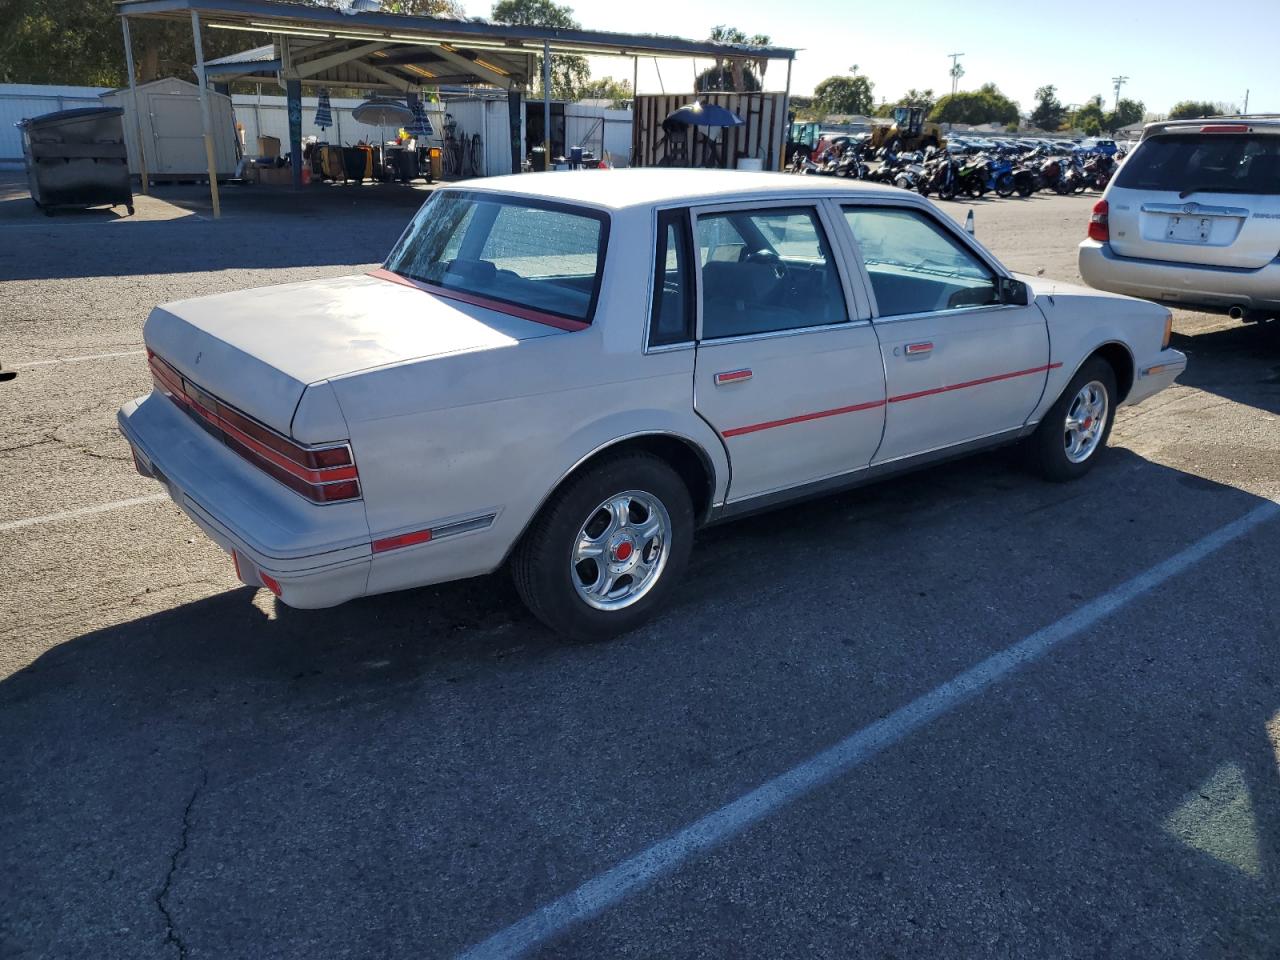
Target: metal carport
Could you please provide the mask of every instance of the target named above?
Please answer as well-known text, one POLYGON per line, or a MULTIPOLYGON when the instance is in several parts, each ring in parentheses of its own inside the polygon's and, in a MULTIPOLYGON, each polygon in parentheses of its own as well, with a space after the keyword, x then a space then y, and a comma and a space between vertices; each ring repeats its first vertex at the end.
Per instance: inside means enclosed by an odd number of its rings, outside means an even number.
MULTIPOLYGON (((506 89, 512 122, 518 126, 522 100, 536 72, 536 55, 543 55, 545 130, 550 130, 550 56, 557 53, 641 57, 707 58, 721 60, 786 60, 788 96, 794 49, 718 43, 660 36, 549 28, 374 12, 360 12, 269 0, 121 0, 117 5, 122 21, 130 88, 136 84, 129 22, 133 19, 190 20, 208 154, 212 155, 212 129, 207 103, 208 72, 201 41, 202 27, 272 35, 274 55, 268 64, 284 83, 288 100, 293 183, 299 189, 302 181, 301 100, 303 86, 347 86, 394 91, 412 99, 427 85, 478 83, 506 89)), ((233 58, 223 58, 218 65, 219 81, 261 74, 263 60, 247 58, 239 73, 233 58)), ((210 185, 214 216, 220 215, 216 174, 210 161, 210 185)), ((512 137, 512 171, 520 172, 519 134, 512 137)), ((145 158, 140 158, 144 193, 147 187, 145 158)))

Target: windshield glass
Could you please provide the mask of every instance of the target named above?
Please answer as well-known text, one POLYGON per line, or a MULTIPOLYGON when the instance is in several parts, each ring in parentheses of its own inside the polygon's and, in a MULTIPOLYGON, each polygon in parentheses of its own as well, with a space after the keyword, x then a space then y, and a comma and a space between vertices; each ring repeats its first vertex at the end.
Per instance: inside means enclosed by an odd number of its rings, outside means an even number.
POLYGON ((1130 189, 1178 192, 1184 194, 1196 192, 1280 195, 1280 137, 1251 134, 1202 134, 1197 132, 1154 137, 1144 142, 1122 166, 1117 177, 1117 186, 1130 189))
POLYGON ((486 192, 441 191, 434 194, 419 212, 386 261, 386 269, 423 283, 534 309, 589 323, 598 294, 607 236, 607 219, 603 212, 486 192))

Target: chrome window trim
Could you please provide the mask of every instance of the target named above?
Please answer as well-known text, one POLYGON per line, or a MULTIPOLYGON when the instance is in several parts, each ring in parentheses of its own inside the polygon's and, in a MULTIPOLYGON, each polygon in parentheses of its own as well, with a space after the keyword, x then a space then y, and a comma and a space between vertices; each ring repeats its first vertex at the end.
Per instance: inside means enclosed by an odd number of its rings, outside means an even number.
POLYGON ((990 304, 981 306, 959 307, 936 311, 926 311, 875 318, 875 324, 882 327, 890 324, 930 318, 940 318, 981 313, 1023 309, 1019 304, 990 304))
POLYGON ((871 320, 852 320, 836 324, 825 324, 748 334, 706 339, 699 341, 700 345, 712 346, 819 333, 843 330, 871 325, 871 320))

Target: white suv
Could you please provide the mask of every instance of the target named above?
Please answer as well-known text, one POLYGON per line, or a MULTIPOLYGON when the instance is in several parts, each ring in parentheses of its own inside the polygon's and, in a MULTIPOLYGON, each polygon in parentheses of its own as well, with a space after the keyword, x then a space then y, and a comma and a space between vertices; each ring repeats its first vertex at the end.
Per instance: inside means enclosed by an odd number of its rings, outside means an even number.
POLYGON ((1260 319, 1280 313, 1280 116, 1200 119, 1147 125, 1139 146, 1120 168, 1093 212, 1087 238, 1078 248, 1079 271, 1088 284, 1099 289, 1202 309, 1226 309, 1233 318, 1260 319))

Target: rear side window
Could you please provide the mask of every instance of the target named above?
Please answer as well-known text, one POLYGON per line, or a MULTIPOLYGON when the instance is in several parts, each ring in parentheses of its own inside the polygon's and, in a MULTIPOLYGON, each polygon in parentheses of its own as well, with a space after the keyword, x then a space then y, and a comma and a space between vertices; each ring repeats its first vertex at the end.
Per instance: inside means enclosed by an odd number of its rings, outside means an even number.
POLYGON ((689 216, 687 211, 664 211, 659 214, 649 345, 656 346, 688 342, 693 339, 695 314, 692 275, 692 257, 689 233, 689 216))
POLYGON ((1187 133, 1157 136, 1145 141, 1121 167, 1116 177, 1116 185, 1121 188, 1189 194, 1193 192, 1280 195, 1280 137, 1254 134, 1216 134, 1187 133))
POLYGON ((746 210, 700 216, 697 222, 697 240, 701 265, 702 337, 708 339, 781 331, 844 322, 849 318, 842 285, 831 251, 815 210, 773 208, 754 211, 746 210))
POLYGON ((417 281, 530 308, 574 320, 590 322, 598 295, 608 230, 605 214, 582 208, 481 192, 439 191, 425 203, 387 260, 386 268, 417 281))

